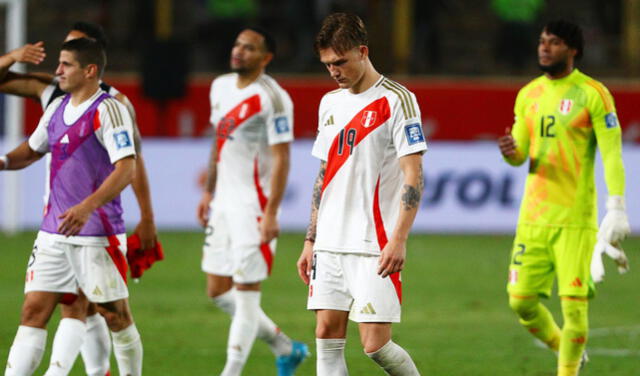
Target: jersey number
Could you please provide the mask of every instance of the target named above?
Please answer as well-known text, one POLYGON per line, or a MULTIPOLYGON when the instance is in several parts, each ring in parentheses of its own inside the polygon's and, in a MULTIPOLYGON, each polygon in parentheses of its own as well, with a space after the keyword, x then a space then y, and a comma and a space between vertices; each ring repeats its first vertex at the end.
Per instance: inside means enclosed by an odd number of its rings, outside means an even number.
POLYGON ((342 155, 344 150, 345 142, 349 147, 349 155, 351 155, 353 151, 355 145, 356 135, 356 129, 351 128, 345 131, 344 127, 340 132, 339 136, 338 145, 338 155, 342 155))
POLYGON ((551 115, 547 116, 542 116, 541 120, 540 121, 540 136, 543 137, 547 137, 551 138, 555 137, 555 134, 552 129, 555 124, 555 116, 551 115))
POLYGON ((522 263, 519 258, 521 256, 524 254, 526 248, 524 244, 517 244, 516 246, 520 249, 516 251, 515 251, 513 255, 512 262, 515 265, 521 265, 522 263))

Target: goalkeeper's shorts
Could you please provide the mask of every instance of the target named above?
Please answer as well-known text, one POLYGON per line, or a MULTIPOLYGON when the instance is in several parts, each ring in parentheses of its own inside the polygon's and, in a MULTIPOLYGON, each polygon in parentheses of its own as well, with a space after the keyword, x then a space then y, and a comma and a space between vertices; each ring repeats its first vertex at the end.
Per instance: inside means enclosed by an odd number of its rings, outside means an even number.
POLYGON ((596 240, 596 230, 588 228, 551 227, 519 225, 516 234, 511 254, 507 289, 510 294, 525 296, 538 295, 550 297, 553 285, 554 275, 558 278, 558 295, 565 296, 592 297, 595 292, 595 288, 590 275, 590 264, 593 250, 596 240))

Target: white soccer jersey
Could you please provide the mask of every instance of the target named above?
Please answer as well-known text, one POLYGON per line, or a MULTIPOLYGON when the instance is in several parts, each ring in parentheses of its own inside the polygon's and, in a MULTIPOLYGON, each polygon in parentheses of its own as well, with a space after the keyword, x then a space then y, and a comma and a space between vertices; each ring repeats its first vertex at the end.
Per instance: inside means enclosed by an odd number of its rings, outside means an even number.
POLYGON ((314 250, 350 253, 378 254, 385 245, 395 226, 399 212, 403 178, 398 159, 406 155, 425 151, 427 147, 422 129, 420 111, 414 95, 401 85, 382 76, 372 87, 362 93, 354 94, 345 89, 339 89, 326 94, 320 103, 318 133, 312 152, 314 156, 326 162, 326 169, 317 221, 317 234, 314 250))
POLYGON ((271 171, 271 145, 293 141, 293 104, 287 92, 278 85, 274 79, 264 73, 255 81, 245 88, 239 89, 237 83, 238 75, 234 73, 218 77, 213 81, 210 92, 211 112, 210 121, 214 128, 218 152, 216 185, 211 206, 213 210, 227 209, 236 211, 242 206, 243 215, 260 215, 268 200, 271 171))

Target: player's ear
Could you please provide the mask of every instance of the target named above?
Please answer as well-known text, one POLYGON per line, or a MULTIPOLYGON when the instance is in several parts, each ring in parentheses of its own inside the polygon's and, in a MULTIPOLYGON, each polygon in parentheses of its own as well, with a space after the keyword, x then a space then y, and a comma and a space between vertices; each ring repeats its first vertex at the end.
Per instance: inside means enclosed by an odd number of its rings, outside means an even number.
POLYGON ((269 52, 267 52, 264 57, 263 59, 262 66, 264 68, 271 62, 274 56, 273 53, 269 52))
POLYGON ((367 58, 368 56, 369 51, 368 50, 368 46, 364 45, 360 45, 362 46, 359 46, 359 52, 362 59, 367 58))
POLYGON ((89 64, 85 67, 86 77, 89 78, 98 77, 99 75, 98 66, 95 64, 89 64))

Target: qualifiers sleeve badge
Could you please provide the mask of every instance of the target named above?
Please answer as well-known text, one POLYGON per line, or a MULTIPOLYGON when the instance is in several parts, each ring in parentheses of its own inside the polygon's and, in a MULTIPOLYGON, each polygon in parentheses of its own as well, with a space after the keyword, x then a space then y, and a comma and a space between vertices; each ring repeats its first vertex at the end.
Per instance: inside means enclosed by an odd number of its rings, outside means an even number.
POLYGON ((118 150, 123 148, 132 146, 131 140, 127 131, 120 131, 122 132, 115 133, 113 136, 115 141, 116 147, 118 150))
POLYGON ((617 117, 615 113, 616 112, 611 112, 605 115, 605 119, 606 127, 609 128, 614 128, 618 126, 619 125, 617 117))
POLYGON ((425 141, 422 129, 422 127, 419 123, 410 124, 405 126, 405 135, 407 139, 408 145, 412 145, 423 142, 425 141))
POLYGON ((284 116, 282 116, 275 119, 275 126, 276 132, 277 134, 281 134, 289 132, 289 127, 287 118, 284 116))

